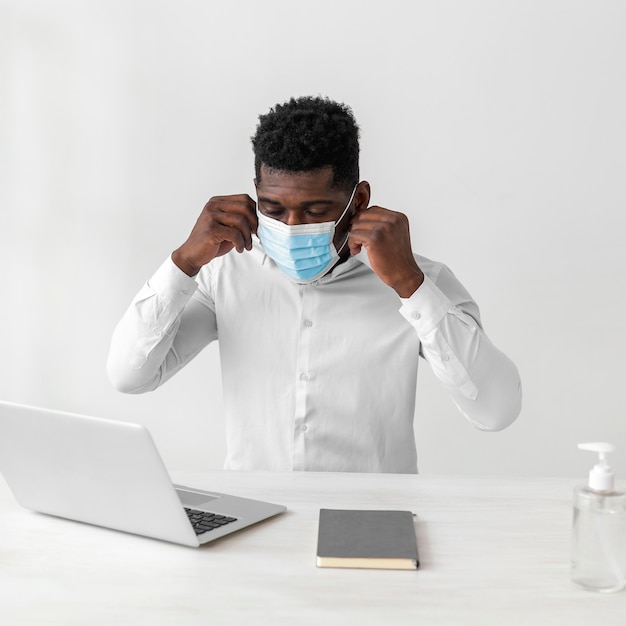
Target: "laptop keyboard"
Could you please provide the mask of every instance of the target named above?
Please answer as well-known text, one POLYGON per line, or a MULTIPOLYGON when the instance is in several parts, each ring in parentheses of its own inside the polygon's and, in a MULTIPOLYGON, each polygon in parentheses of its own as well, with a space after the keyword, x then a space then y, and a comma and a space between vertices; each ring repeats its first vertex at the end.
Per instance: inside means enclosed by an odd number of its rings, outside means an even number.
POLYGON ((207 532, 220 528, 230 523, 237 521, 237 518, 230 517, 184 507, 190 521, 197 536, 207 532))

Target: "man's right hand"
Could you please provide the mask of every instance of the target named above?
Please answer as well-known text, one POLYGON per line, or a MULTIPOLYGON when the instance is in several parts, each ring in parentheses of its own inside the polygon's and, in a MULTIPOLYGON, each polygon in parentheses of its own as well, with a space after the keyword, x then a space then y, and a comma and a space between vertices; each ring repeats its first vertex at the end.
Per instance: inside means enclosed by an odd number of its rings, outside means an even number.
POLYGON ((240 253, 246 250, 252 250, 252 241, 251 236, 257 229, 256 204, 249 195, 245 194, 212 197, 205 206, 186 242, 172 254, 172 260, 181 270, 190 276, 194 276, 200 271, 201 267, 217 257, 226 254, 234 248, 240 253))

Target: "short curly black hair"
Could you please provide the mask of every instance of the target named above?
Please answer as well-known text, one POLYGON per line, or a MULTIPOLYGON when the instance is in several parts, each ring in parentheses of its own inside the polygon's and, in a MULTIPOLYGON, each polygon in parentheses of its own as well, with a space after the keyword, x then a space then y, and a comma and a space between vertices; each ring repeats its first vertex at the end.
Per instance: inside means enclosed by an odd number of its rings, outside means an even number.
POLYGON ((305 96, 291 99, 287 103, 277 105, 264 115, 260 115, 256 133, 252 138, 255 161, 256 179, 260 182, 261 164, 275 170, 299 173, 313 171, 330 165, 333 170, 333 186, 350 190, 359 182, 359 129, 350 107, 322 97, 305 96))

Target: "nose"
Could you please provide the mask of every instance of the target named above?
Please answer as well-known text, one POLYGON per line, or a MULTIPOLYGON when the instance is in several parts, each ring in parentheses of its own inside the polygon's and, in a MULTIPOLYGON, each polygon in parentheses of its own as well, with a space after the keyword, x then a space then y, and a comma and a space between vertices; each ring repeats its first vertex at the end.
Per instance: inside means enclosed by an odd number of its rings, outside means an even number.
POLYGON ((299 225, 303 223, 301 218, 297 211, 287 211, 287 214, 285 222, 288 226, 294 226, 299 225))

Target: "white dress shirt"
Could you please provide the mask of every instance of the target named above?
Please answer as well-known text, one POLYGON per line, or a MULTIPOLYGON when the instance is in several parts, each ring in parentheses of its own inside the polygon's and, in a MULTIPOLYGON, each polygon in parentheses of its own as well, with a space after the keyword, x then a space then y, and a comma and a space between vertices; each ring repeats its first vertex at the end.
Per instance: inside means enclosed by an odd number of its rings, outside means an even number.
POLYGON ((490 342, 481 327, 478 306, 447 267, 415 254, 416 260, 426 280, 410 298, 401 299, 363 261, 363 254, 350 258, 314 284, 298 286, 281 273, 255 238, 253 250, 239 254, 233 251, 206 264, 194 279, 186 275, 168 258, 136 296, 114 332, 108 363, 109 378, 118 390, 132 394, 156 389, 214 340, 219 340, 227 446, 225 469, 290 470, 416 473, 417 461, 413 428, 418 358, 423 355, 464 416, 480 430, 501 430, 515 420, 521 408, 521 384, 516 366, 490 342))

